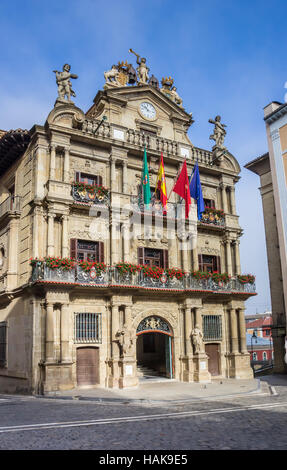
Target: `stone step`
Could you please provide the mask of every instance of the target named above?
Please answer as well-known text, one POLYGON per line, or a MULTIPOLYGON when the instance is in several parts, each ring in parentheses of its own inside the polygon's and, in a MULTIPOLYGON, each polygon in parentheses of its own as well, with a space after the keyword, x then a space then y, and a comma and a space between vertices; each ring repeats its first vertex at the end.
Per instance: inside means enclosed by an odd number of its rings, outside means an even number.
POLYGON ((139 377, 148 376, 158 376, 159 374, 159 372, 153 369, 146 366, 140 365, 138 365, 137 368, 137 374, 139 377))

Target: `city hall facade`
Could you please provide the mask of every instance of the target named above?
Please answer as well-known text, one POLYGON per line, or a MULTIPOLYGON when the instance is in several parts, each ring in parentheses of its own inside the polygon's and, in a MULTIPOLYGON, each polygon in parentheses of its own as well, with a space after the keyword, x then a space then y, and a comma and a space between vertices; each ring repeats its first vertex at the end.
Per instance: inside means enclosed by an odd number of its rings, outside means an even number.
POLYGON ((210 151, 194 146, 187 133, 194 120, 184 108, 170 77, 163 78, 160 84, 154 76, 150 77, 146 62, 137 55, 137 73, 130 63, 122 62, 105 73, 105 86, 97 94, 90 109, 85 113, 71 101, 71 79, 75 78, 67 64, 57 73, 58 97, 44 125, 35 125, 29 130, 0 131, 0 392, 41 393, 84 387, 122 388, 136 386, 147 376, 158 376, 188 382, 207 382, 215 378, 253 378, 246 346, 244 311, 246 299, 255 294, 254 278, 242 275, 240 266, 239 239, 242 234, 237 215, 234 190, 240 171, 238 162, 223 145, 224 126, 218 116, 212 121, 214 146, 210 151), (185 219, 184 202, 171 190, 185 159, 190 174, 197 160, 206 209, 201 220, 197 218, 197 203, 192 199, 189 217, 185 219), (170 196, 166 212, 158 201, 156 183, 161 153, 163 154, 167 192, 170 196), (147 152, 152 201, 148 206, 143 205, 141 197, 143 150, 147 152))

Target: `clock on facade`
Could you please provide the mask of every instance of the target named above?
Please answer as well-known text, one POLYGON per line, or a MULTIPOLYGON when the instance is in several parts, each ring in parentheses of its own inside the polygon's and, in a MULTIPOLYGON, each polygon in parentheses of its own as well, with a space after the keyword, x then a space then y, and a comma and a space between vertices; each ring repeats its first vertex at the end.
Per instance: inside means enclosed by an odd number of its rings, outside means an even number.
POLYGON ((140 112, 143 116, 144 117, 148 119, 155 119, 156 117, 156 110, 152 104, 148 102, 142 102, 139 108, 140 112))

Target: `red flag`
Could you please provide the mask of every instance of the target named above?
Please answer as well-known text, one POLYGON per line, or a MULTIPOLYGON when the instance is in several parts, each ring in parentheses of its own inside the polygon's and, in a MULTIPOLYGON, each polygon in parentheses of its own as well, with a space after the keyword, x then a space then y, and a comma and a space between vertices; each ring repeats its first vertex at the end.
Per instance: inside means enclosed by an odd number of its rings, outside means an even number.
POLYGON ((189 207, 191 203, 191 199, 189 187, 189 182, 187 170, 186 160, 185 159, 183 166, 173 190, 176 193, 184 199, 185 199, 185 218, 188 218, 189 214, 189 207))

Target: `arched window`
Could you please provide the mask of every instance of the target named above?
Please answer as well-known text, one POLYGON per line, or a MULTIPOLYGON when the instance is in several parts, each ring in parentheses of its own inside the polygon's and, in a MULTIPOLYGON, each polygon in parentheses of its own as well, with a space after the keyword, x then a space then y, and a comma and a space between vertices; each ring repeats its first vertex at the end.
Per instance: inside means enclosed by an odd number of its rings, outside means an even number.
POLYGON ((263 355, 262 358, 263 356, 263 361, 266 361, 267 359, 267 352, 265 351, 263 351, 263 355))
POLYGON ((256 361, 257 359, 257 352, 253 352, 253 358, 252 356, 253 361, 256 361))

